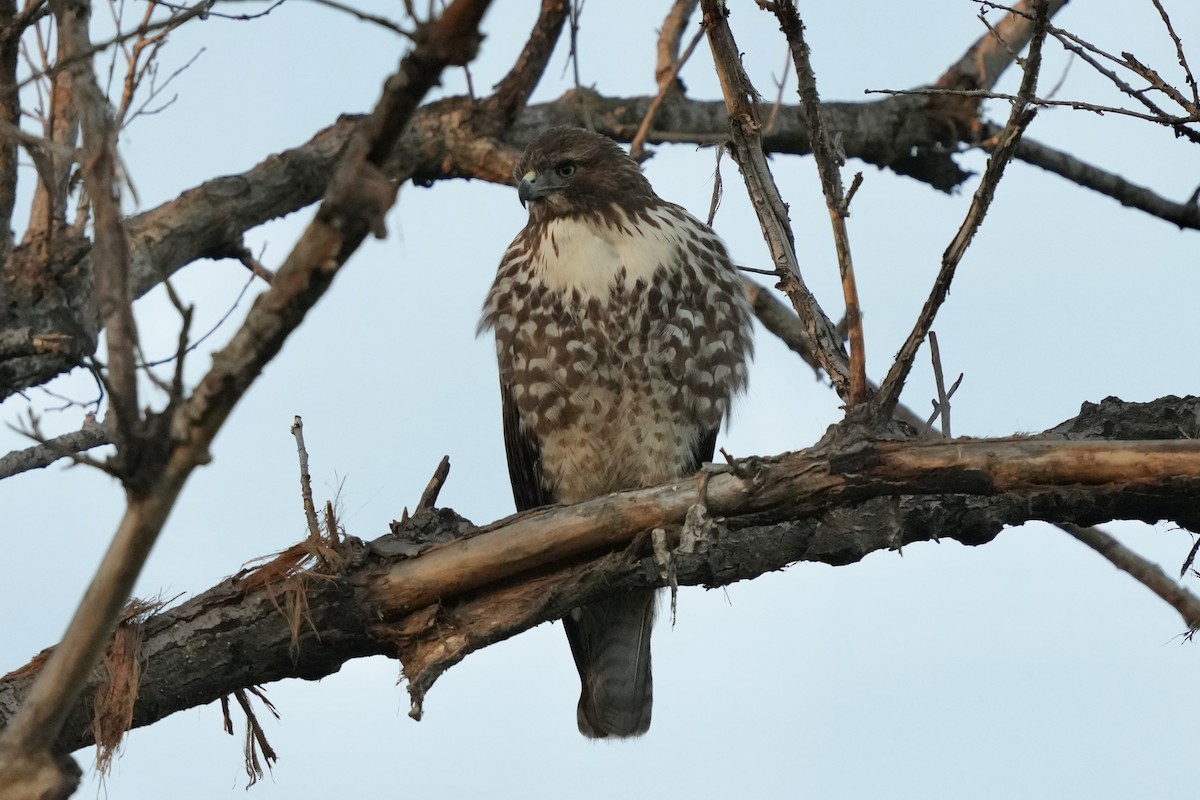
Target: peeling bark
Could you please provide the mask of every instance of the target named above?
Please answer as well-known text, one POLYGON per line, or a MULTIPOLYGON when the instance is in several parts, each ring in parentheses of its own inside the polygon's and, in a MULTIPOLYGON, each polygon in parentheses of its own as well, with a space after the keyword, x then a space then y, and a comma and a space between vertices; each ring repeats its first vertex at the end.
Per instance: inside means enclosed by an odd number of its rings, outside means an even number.
MULTIPOLYGON (((382 653, 401 658, 418 717, 422 696, 440 673, 476 650, 557 617, 583 602, 630 588, 667 584, 645 538, 650 527, 663 527, 676 536, 705 479, 710 524, 670 555, 679 585, 722 586, 805 560, 841 565, 915 542, 948 538, 971 546, 990 542, 1004 527, 1032 520, 1094 524, 1116 519, 1170 520, 1200 531, 1196 500, 1200 487, 1200 398, 1165 398, 1141 405, 1110 398, 1039 436, 1018 439, 838 444, 835 435, 816 448, 769 459, 748 459, 703 478, 605 497, 575 506, 540 509, 477 528, 448 509, 425 510, 369 544, 351 539, 341 547, 347 566, 337 575, 303 572, 285 582, 266 586, 234 578, 146 621, 142 683, 132 725, 147 725, 176 711, 207 703, 240 688, 289 677, 316 679, 335 672, 349 659, 382 653), (300 625, 296 642, 279 597, 297 586, 306 593, 311 623, 300 625), (487 570, 465 570, 462 552, 475 549, 488 537, 487 570), (538 545, 558 543, 536 558, 520 539, 534 532, 538 545), (433 575, 425 590, 415 591, 408 578, 433 575)), ((0 726, 12 715, 40 667, 38 659, 0 680, 0 726)), ((68 751, 88 745, 87 711, 100 676, 97 672, 66 724, 58 745, 68 751)))

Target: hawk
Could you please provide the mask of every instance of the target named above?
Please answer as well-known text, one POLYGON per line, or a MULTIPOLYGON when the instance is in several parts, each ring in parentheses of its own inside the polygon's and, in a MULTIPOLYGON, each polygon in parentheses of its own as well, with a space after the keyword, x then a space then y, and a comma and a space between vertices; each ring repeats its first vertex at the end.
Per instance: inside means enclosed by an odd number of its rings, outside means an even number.
MULTIPOLYGON (((570 504, 618 491, 655 485, 692 474, 713 457, 717 432, 735 395, 745 388, 752 349, 750 308, 740 279, 718 235, 683 209, 658 197, 634 160, 610 139, 578 128, 556 127, 541 133, 529 145, 514 170, 520 202, 528 206, 529 220, 506 251, 484 304, 480 330, 494 331, 501 387, 503 424, 512 490, 518 511, 554 503, 570 504)), ((582 686, 577 712, 579 731, 591 738, 638 736, 649 728, 651 713, 650 633, 655 614, 655 591, 646 589, 609 598, 572 610, 563 620, 582 686)))

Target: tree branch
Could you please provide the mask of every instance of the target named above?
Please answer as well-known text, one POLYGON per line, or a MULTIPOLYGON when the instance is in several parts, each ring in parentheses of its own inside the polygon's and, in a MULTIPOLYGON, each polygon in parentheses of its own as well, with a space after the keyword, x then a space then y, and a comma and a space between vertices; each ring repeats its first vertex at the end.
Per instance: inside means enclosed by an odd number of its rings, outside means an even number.
POLYGON ((378 233, 382 214, 394 198, 394 189, 379 172, 418 104, 448 64, 464 64, 473 58, 479 41, 478 24, 489 0, 455 0, 437 21, 423 28, 417 47, 404 58, 398 71, 388 80, 374 112, 360 126, 332 180, 324 203, 263 296, 256 302, 241 329, 223 351, 215 355, 213 367, 171 421, 171 434, 155 437, 169 450, 154 467, 155 479, 139 492, 130 492, 127 511, 61 646, 52 652, 35 683, 0 738, 0 784, 26 787, 17 797, 58 796, 73 789, 73 780, 50 755, 50 747, 62 730, 64 719, 83 687, 83 671, 95 665, 107 636, 91 636, 100 626, 110 631, 152 545, 192 469, 208 460, 208 446, 239 399, 329 285, 334 275, 371 229, 378 233), (112 597, 121 595, 116 610, 110 609, 112 597), (95 625, 97 615, 108 620, 105 626, 95 625), (47 782, 56 773, 57 784, 47 782))
POLYGON ((96 447, 111 443, 111 437, 103 425, 95 421, 89 416, 81 429, 41 442, 33 447, 11 452, 0 458, 0 480, 28 471, 47 467, 62 458, 67 458, 96 447))
POLYGON ((674 0, 665 18, 658 37, 655 78, 657 83, 662 84, 664 76, 668 73, 677 73, 677 65, 683 60, 680 56, 683 34, 688 22, 699 4, 699 0, 674 0))
POLYGON ((525 105, 541 78, 559 37, 567 14, 567 0, 543 0, 538 20, 514 66, 496 86, 494 94, 488 101, 497 113, 495 121, 496 133, 501 133, 508 128, 525 105))
MULTIPOLYGON (((1018 55, 1032 40, 1034 33, 1034 12, 1037 0, 1022 0, 1013 5, 1013 11, 1005 13, 997 23, 988 25, 988 32, 973 44, 938 80, 935 85, 940 88, 988 90, 994 88, 1005 70, 1015 61, 1018 55)), ((1050 0, 1046 5, 1046 17, 1053 18, 1068 0, 1050 0)))
MULTIPOLYGON (((802 560, 842 565, 875 551, 943 537, 974 545, 992 540, 1004 526, 1031 520, 1100 522, 1116 518, 1155 521, 1165 516, 1193 530, 1200 528, 1194 497, 1200 489, 1200 397, 1135 404, 1112 400, 1085 406, 1081 415, 1035 438, 824 445, 776 458, 743 460, 690 481, 604 497, 575 506, 542 508, 477 529, 447 509, 427 510, 394 527, 396 533, 363 545, 352 538, 343 545, 348 571, 333 576, 302 572, 283 584, 237 577, 145 622, 145 670, 132 724, 142 726, 180 709, 209 702, 234 689, 290 676, 314 679, 336 671, 345 660, 371 654, 400 654, 416 702, 439 673, 472 651, 558 616, 586 601, 629 588, 662 585, 661 565, 637 543, 648 528, 676 528, 698 502, 712 525, 689 550, 677 548, 671 555, 681 585, 724 585, 802 560), (275 597, 292 590, 304 591, 312 624, 301 626, 294 652, 291 624, 275 597), (1102 431, 1148 438, 1121 442, 1097 438, 1102 431)), ((0 725, 10 715, 38 669, 36 662, 0 680, 0 725)), ((79 703, 58 743, 69 750, 86 745, 85 703, 79 703)))
MULTIPOLYGON (((1120 176, 1086 163, 1075 157, 1023 136, 1017 147, 1016 158, 1058 175, 1078 185, 1115 199, 1123 205, 1140 210, 1184 229, 1200 230, 1200 205, 1195 194, 1188 202, 1179 203, 1168 200, 1148 189, 1130 182, 1120 176)), ((993 139, 1000 129, 996 126, 988 126, 984 129, 989 141, 993 139)))
POLYGON ((1059 527, 1100 554, 1121 571, 1125 572, 1148 588, 1179 613, 1191 633, 1200 630, 1200 599, 1171 579, 1161 568, 1127 548, 1112 536, 1098 529, 1069 523, 1059 523, 1059 527))
MULTIPOLYGON (((171 202, 126 220, 133 294, 139 297, 186 265, 202 258, 224 258, 241 250, 243 232, 319 200, 359 118, 346 118, 318 133, 305 144, 270 157, 246 172, 209 181, 185 192, 171 202)), ((64 234, 55 238, 50 252, 18 247, 0 269, 14 304, 0 311, 0 400, 78 365, 94 348, 97 335, 86 240, 64 234)), ((586 103, 598 130, 623 142, 632 140, 654 97, 606 97, 574 90, 556 101, 523 108, 500 141, 478 127, 479 105, 468 98, 449 98, 420 108, 384 171, 390 178, 424 183, 453 178, 476 178, 507 184, 519 150, 546 126, 581 123, 580 103, 586 103)), ((846 155, 922 181, 942 191, 954 190, 970 176, 955 164, 952 145, 960 137, 977 142, 978 131, 967 129, 975 114, 947 108, 944 97, 904 96, 863 103, 822 103, 822 115, 828 127, 839 132, 839 149, 846 155)), ((1200 229, 1200 210, 1195 203, 1174 204, 1150 192, 1023 139, 1017 156, 1183 227, 1200 229)), ((710 144, 728 138, 728 113, 724 101, 694 101, 675 93, 662 103, 646 141, 710 144)), ((811 152, 807 129, 799 106, 781 106, 771 130, 762 133, 763 152, 805 155, 811 152)), ((537 30, 546 30, 547 16, 541 16, 537 30)))
POLYGON ((1037 0, 1037 17, 1028 55, 1024 65, 1024 76, 1008 121, 997 142, 961 227, 943 255, 942 264, 930 294, 914 326, 882 383, 879 392, 871 399, 871 413, 875 420, 890 419, 917 353, 933 323, 940 306, 947 296, 956 269, 984 218, 1007 165, 1014 155, 1017 143, 1037 112, 1028 105, 1036 95, 1037 78, 1041 63, 1041 49, 1046 33, 1046 0, 1037 0))
POLYGON ((804 35, 804 27, 793 0, 776 0, 773 9, 788 42, 797 76, 802 107, 809 125, 814 157, 830 220, 842 284, 850 351, 848 392, 843 396, 850 408, 867 400, 866 356, 864 332, 848 232, 845 220, 848 214, 840 172, 839 158, 835 156, 831 142, 833 136, 823 124, 821 105, 810 57, 810 50, 804 35))
POLYGON ((788 296, 808 331, 816 353, 839 395, 846 401, 850 396, 850 366, 835 327, 818 303, 801 276, 786 204, 782 200, 767 162, 763 146, 757 104, 758 95, 741 65, 740 54, 727 21, 728 11, 722 0, 701 0, 705 26, 728 109, 730 153, 739 166, 780 280, 780 286, 788 296))

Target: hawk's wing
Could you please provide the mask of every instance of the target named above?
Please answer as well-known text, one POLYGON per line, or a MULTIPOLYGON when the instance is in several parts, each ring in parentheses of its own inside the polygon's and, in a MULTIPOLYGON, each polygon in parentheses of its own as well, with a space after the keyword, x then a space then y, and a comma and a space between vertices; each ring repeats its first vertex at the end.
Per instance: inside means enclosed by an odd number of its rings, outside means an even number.
MULTIPOLYGON (((522 428, 516 403, 512 398, 510 387, 502 382, 501 389, 503 428, 509 474, 516 510, 523 511, 557 502, 550 487, 546 486, 541 465, 541 457, 539 444, 534 436, 522 428)), ((705 433, 696 444, 693 461, 685 475, 697 472, 705 462, 712 462, 719 429, 714 428, 705 433)))
POLYGON ((512 399, 511 388, 502 381, 501 389, 503 429, 511 486, 517 511, 522 511, 556 502, 549 487, 544 482, 539 445, 535 438, 521 426, 516 402, 512 399))
POLYGON ((699 441, 694 451, 694 462, 686 474, 698 472, 704 463, 713 461, 718 430, 717 428, 713 428, 704 434, 699 441))

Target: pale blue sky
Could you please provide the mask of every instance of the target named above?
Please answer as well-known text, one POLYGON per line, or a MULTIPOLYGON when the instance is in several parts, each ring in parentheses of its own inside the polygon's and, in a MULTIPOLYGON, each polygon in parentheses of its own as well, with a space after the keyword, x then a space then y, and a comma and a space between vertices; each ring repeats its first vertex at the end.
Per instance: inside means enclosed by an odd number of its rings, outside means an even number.
MULTIPOLYGON (((425 721, 411 722, 394 660, 355 661, 318 684, 291 680, 266 688, 283 721, 264 720, 280 763, 251 797, 528 797, 1104 798, 1189 796, 1199 739, 1194 688, 1200 657, 1173 611, 1071 538, 1046 525, 1027 525, 982 548, 926 543, 841 568, 805 564, 718 591, 683 590, 676 628, 661 623, 655 635, 655 722, 638 741, 594 744, 575 733, 576 678, 562 631, 549 624, 472 656, 441 679, 427 698, 425 721)), ((291 418, 302 414, 317 497, 340 496, 349 533, 370 540, 417 498, 443 453, 454 464, 441 501, 479 523, 511 513, 491 343, 474 335, 479 306, 503 249, 524 222, 514 190, 475 182, 403 187, 384 242, 369 241, 235 412, 213 448, 214 462, 193 476, 138 585, 140 595, 194 593, 304 535, 291 418)), ((1042 429, 1074 415, 1083 401, 1196 393, 1200 239, 1020 163, 1012 165, 936 326, 947 372, 967 374, 953 408, 957 435, 992 436, 1042 429)), ((206 48, 174 86, 180 100, 129 129, 122 152, 145 210, 214 175, 241 172, 276 150, 301 143, 341 113, 368 110, 404 46, 394 35, 315 4, 291 0, 260 21, 208 20, 177 31, 162 58, 167 72, 206 48)), ((59 466, 0 482, 8 573, 0 588, 0 672, 16 667, 58 638, 120 515, 120 487, 97 471, 59 466)), ((853 161, 866 175, 850 220, 872 376, 879 379, 909 329, 976 184, 954 197, 853 161)), ((970 0, 802 4, 823 98, 858 101, 866 88, 905 88, 935 80, 983 30, 970 0)), ((78 796, 204 798, 242 796, 241 735, 225 736, 216 705, 187 711, 132 734, 103 790, 89 772, 78 796)), ((760 333, 750 389, 721 444, 734 455, 770 454, 810 445, 839 415, 837 397, 768 334, 760 333)), ((1065 110, 1042 111, 1028 133, 1181 201, 1200 183, 1200 150, 1146 123, 1065 110)), ((584 7, 581 80, 607 95, 652 93, 655 31, 668 3, 590 2, 584 7)), ((779 156, 772 162, 792 215, 806 278, 836 319, 841 304, 826 215, 810 160, 779 156)), ((1149 1, 1117 4, 1070 3, 1056 23, 1176 74, 1174 54, 1149 1)), ((712 151, 661 147, 646 169, 659 194, 703 216, 710 202, 712 151)), ((488 36, 471 74, 481 92, 499 80, 527 33, 537 4, 498 1, 483 25, 488 36)), ((194 330, 205 330, 225 312, 245 281, 242 266, 201 261, 181 272, 175 286, 198 309, 194 330)), ((730 18, 753 80, 768 95, 786 54, 772 18, 741 1, 730 18)), ((715 224, 740 264, 768 262, 735 165, 724 161, 725 199, 715 224)), ((1192 539, 1171 524, 1109 526, 1128 544, 1176 573, 1192 539)), ((177 318, 158 292, 137 307, 147 354, 161 357, 173 347, 177 318)), ((279 265, 311 210, 250 234, 268 267, 279 265)), ((1072 64, 1058 97, 1118 103, 1087 66, 1072 64)), ((682 75, 694 98, 720 97, 703 45, 682 75)), ((1200 7, 1168 0, 1175 22, 1200 68, 1200 7)), ((935 389, 923 355, 903 399, 923 414, 935 389)), ((561 47, 536 99, 557 97, 571 81, 561 47)), ((1044 85, 1062 77, 1068 59, 1049 45, 1044 85)), ((78 427, 80 412, 46 414, 49 433, 78 427)), ((90 378, 56 381, 56 391, 90 398, 90 378)), ((14 422, 26 407, 19 397, 0 406, 2 420, 14 422)), ((462 72, 446 75, 445 93, 463 91, 462 72)), ((25 445, 4 428, 0 452, 25 445)), ((188 374, 201 375, 209 358, 195 354, 188 374)), ((230 322, 211 341, 221 345, 234 328, 230 322)))

